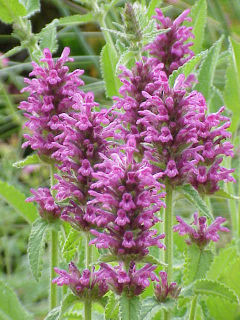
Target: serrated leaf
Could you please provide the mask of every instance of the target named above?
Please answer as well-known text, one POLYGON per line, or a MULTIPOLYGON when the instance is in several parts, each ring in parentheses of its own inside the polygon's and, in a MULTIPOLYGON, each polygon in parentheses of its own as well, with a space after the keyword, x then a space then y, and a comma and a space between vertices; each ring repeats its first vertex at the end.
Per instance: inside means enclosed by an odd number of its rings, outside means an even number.
POLYGON ((185 22, 186 27, 187 26, 191 26, 193 27, 192 32, 195 36, 194 41, 193 39, 194 44, 191 48, 195 54, 199 53, 201 51, 204 38, 205 26, 206 26, 207 18, 207 5, 206 0, 199 0, 197 1, 196 1, 194 6, 193 6, 189 15, 192 19, 192 22, 185 22))
POLYGON ((179 189, 190 202, 195 205, 198 210, 204 215, 213 220, 213 216, 208 207, 201 197, 197 190, 189 184, 188 184, 181 186, 179 189))
POLYGON ((208 312, 211 317, 207 318, 210 320, 214 319, 221 320, 237 320, 239 316, 238 305, 228 301, 224 299, 224 300, 217 297, 208 297, 206 300, 206 307, 208 312))
POLYGON ((60 315, 60 311, 61 311, 60 307, 55 307, 57 308, 52 309, 44 319, 45 320, 58 320, 60 315))
POLYGON ((206 50, 199 53, 199 54, 193 57, 183 65, 176 70, 173 71, 169 78, 169 84, 172 88, 174 85, 174 83, 176 79, 180 74, 184 74, 185 76, 185 78, 187 78, 198 64, 207 54, 208 50, 206 50))
POLYGON ((72 260, 78 249, 82 239, 81 238, 79 231, 72 229, 69 233, 63 245, 62 253, 65 260, 68 262, 71 260, 72 260))
POLYGON ((0 319, 3 320, 32 320, 33 318, 25 309, 12 289, 7 285, 5 281, 0 280, 0 319))
POLYGON ((221 298, 225 300, 225 299, 233 303, 238 303, 238 300, 236 295, 233 290, 232 290, 228 287, 225 285, 217 281, 213 281, 204 279, 206 280, 197 280, 194 285, 193 289, 196 295, 197 294, 207 296, 213 296, 221 298))
POLYGON ((109 43, 107 43, 103 48, 101 52, 101 59, 100 57, 102 75, 105 83, 106 91, 106 95, 111 98, 112 96, 120 94, 118 92, 118 91, 121 85, 120 81, 116 75, 116 67, 118 60, 117 54, 115 50, 113 49, 109 43))
POLYGON ((175 305, 175 301, 173 300, 168 300, 165 302, 159 302, 154 298, 150 298, 150 297, 141 301, 142 306, 141 307, 141 314, 140 319, 145 320, 152 320, 155 315, 161 310, 169 311, 169 310, 173 309, 175 305))
POLYGON ((148 6, 147 13, 147 15, 148 19, 152 19, 151 18, 155 13, 155 9, 158 8, 162 5, 162 0, 151 0, 148 6))
POLYGON ((217 88, 213 86, 211 96, 209 102, 209 112, 212 113, 216 113, 219 109, 221 107, 224 105, 224 101, 223 96, 220 90, 217 88))
POLYGON ((120 72, 119 71, 119 67, 122 65, 123 65, 130 68, 134 65, 135 61, 135 53, 133 51, 129 50, 128 50, 124 52, 120 57, 117 63, 116 68, 116 73, 120 72))
POLYGON ((115 297, 113 293, 111 292, 109 296, 107 304, 105 308, 105 312, 104 317, 105 320, 114 320, 119 318, 118 314, 119 312, 119 302, 115 297))
POLYGON ((130 320, 134 319, 135 320, 139 320, 140 318, 141 303, 139 298, 138 296, 130 297, 132 298, 128 297, 124 292, 120 297, 119 299, 119 303, 120 319, 123 320, 130 320))
POLYGON ((232 112, 233 116, 232 116, 230 129, 233 133, 236 130, 239 123, 240 114, 240 110, 239 106, 240 102, 240 43, 236 41, 230 37, 229 40, 229 51, 230 53, 229 62, 226 74, 226 81, 224 91, 224 103, 227 108, 232 112))
POLYGON ((28 246, 28 256, 31 270, 34 277, 36 281, 38 281, 41 275, 42 267, 42 258, 44 251, 44 247, 46 231, 47 231, 48 225, 47 221, 42 219, 43 218, 39 218, 33 223, 29 239, 28 246))
POLYGON ((92 22, 94 22, 94 17, 92 13, 87 13, 82 15, 78 14, 65 17, 59 18, 59 22, 58 25, 62 26, 73 25, 82 24, 92 22))
POLYGON ((40 42, 40 47, 43 51, 44 48, 48 48, 53 54, 57 49, 58 47, 57 38, 57 31, 58 19, 54 19, 53 21, 43 28, 39 34, 38 35, 40 42))
POLYGON ((223 39, 223 37, 222 37, 217 41, 213 44, 213 45, 208 51, 208 53, 205 58, 202 62, 200 66, 197 79, 198 79, 198 83, 195 85, 194 89, 201 92, 205 97, 205 98, 208 102, 211 96, 211 93, 217 62, 221 47, 223 39))
POLYGON ((40 10, 40 0, 20 0, 20 1, 25 7, 27 11, 27 15, 28 17, 32 15, 36 12, 39 12, 40 10))
POLYGON ((100 264, 100 262, 114 262, 118 261, 118 257, 116 255, 108 254, 103 254, 105 255, 101 255, 98 260, 100 264))
POLYGON ((18 17, 25 16, 27 13, 27 11, 23 4, 22 4, 17 0, 0 0, 0 20, 4 21, 3 22, 8 24, 14 22, 17 18, 18 17))
POLYGON ((167 264, 159 260, 155 257, 149 254, 147 255, 146 256, 142 258, 140 262, 155 264, 159 266, 166 267, 167 265, 167 264))
POLYGON ((62 301, 60 309, 61 309, 60 311, 59 318, 57 319, 61 319, 61 316, 64 315, 64 314, 69 308, 73 306, 75 302, 79 302, 79 299, 73 294, 68 294, 67 297, 66 295, 62 301))
POLYGON ((239 200, 240 198, 234 195, 227 193, 225 190, 221 189, 215 192, 215 193, 210 196, 214 198, 228 199, 235 200, 239 200))
POLYGON ((13 164, 13 166, 19 168, 23 168, 29 165, 38 164, 42 163, 40 159, 37 154, 32 154, 34 155, 30 155, 25 158, 25 159, 18 161, 13 164))
POLYGON ((186 261, 184 271, 184 281, 185 285, 191 284, 193 282, 198 279, 201 279, 205 277, 206 277, 207 270, 208 271, 213 260, 213 255, 211 251, 209 250, 201 250, 197 245, 193 244, 189 246, 188 245, 186 252, 186 261))
POLYGON ((31 203, 26 203, 25 201, 26 197, 23 193, 13 186, 8 184, 7 182, 4 182, 0 180, 0 198, 1 198, 5 201, 12 207, 16 210, 16 212, 20 214, 27 222, 31 223, 35 221, 39 216, 37 212, 37 208, 31 203))
POLYGON ((239 298, 240 300, 240 287, 239 283, 240 275, 240 258, 239 255, 237 259, 232 258, 234 259, 232 261, 228 261, 228 264, 225 265, 226 271, 225 273, 222 273, 222 275, 220 278, 221 282, 223 282, 233 290, 235 291, 239 298))

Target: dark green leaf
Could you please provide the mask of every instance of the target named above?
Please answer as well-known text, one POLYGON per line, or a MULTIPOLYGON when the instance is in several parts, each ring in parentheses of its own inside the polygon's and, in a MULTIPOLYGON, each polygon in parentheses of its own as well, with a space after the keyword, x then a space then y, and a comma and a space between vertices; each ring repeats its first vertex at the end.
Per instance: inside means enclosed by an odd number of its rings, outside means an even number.
POLYGON ((118 314, 119 312, 119 302, 115 297, 115 295, 111 292, 109 295, 108 301, 106 306, 105 309, 105 320, 114 320, 119 318, 118 314))
POLYGON ((141 303, 139 298, 138 296, 130 297, 132 298, 128 297, 124 292, 120 297, 119 300, 120 304, 119 305, 120 315, 120 319, 123 320, 139 320, 140 318, 141 303))
POLYGON ((0 20, 1 20, 5 23, 11 23, 16 21, 18 17, 25 16, 27 13, 27 11, 23 4, 22 4, 17 0, 0 0, 0 20))
POLYGON ((144 299, 142 302, 141 310, 141 314, 140 319, 143 320, 152 320, 155 315, 161 310, 163 309, 167 311, 171 310, 175 305, 175 301, 173 300, 168 300, 165 302, 159 302, 154 298, 149 297, 149 298, 144 299))
POLYGON ((27 222, 31 223, 37 219, 38 215, 36 207, 31 203, 24 202, 26 198, 24 194, 13 186, 8 184, 7 182, 4 182, 0 180, 0 197, 16 210, 16 212, 20 214, 27 222))
POLYGON ((29 165, 38 164, 42 163, 40 159, 37 154, 32 154, 34 155, 27 156, 24 160, 20 160, 20 161, 14 163, 13 166, 19 168, 24 168, 24 167, 29 165))
POLYGON ((30 266, 33 275, 36 280, 37 281, 38 281, 41 275, 42 269, 42 259, 44 251, 45 237, 48 226, 47 222, 41 218, 39 218, 33 223, 30 236, 29 238, 28 247, 28 254, 30 266))
POLYGON ((54 19, 53 21, 44 27, 38 35, 40 42, 40 47, 43 51, 44 48, 48 48, 53 54, 57 49, 58 47, 57 38, 57 32, 56 28, 58 24, 58 19, 54 19))
POLYGON ((140 262, 155 264, 158 266, 161 265, 159 266, 165 267, 168 265, 163 262, 159 260, 153 256, 148 254, 149 255, 146 255, 143 259, 142 258, 140 262))

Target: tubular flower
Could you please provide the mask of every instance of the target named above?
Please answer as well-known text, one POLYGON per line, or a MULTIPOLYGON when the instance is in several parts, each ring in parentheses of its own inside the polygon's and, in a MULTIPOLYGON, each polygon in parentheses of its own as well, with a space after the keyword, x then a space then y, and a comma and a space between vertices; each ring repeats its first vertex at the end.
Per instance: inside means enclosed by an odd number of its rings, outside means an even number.
POLYGON ((158 21, 157 29, 169 29, 169 31, 163 34, 158 35, 154 41, 145 47, 151 54, 164 64, 164 70, 168 76, 175 70, 177 69, 194 56, 194 52, 190 48, 194 43, 188 40, 191 38, 195 38, 191 31, 193 27, 187 27, 183 25, 184 21, 191 21, 191 19, 188 15, 190 11, 189 9, 185 10, 176 20, 172 21, 169 17, 165 17, 160 9, 156 9, 157 15, 153 17, 158 21))
POLYGON ((36 190, 32 189, 30 190, 31 192, 34 196, 26 199, 27 203, 28 202, 36 201, 39 205, 39 213, 41 217, 50 221, 60 217, 61 212, 61 208, 55 203, 54 199, 51 194, 49 188, 40 188, 36 190))
POLYGON ((167 277, 167 273, 162 271, 159 273, 160 277, 160 279, 156 278, 158 283, 155 286, 155 295, 158 301, 160 302, 164 302, 170 296, 175 299, 179 296, 181 289, 182 288, 179 288, 175 282, 170 283, 170 285, 168 284, 167 277), (160 280, 161 278, 161 283, 160 285, 160 280))
POLYGON ((136 270, 135 262, 131 261, 128 272, 125 271, 122 264, 118 265, 120 266, 112 267, 105 263, 101 263, 101 267, 103 271, 103 274, 110 289, 111 289, 120 296, 124 291, 129 296, 136 296, 141 294, 150 284, 149 278, 153 281, 157 279, 155 273, 153 272, 157 267, 150 264, 146 264, 142 269, 136 270))
POLYGON ((76 296, 83 300, 91 299, 92 300, 97 300, 106 294, 108 290, 108 286, 105 277, 105 271, 101 269, 98 271, 90 271, 87 269, 83 270, 82 273, 80 272, 72 261, 69 265, 69 272, 54 267, 55 272, 60 276, 56 278, 51 281, 59 286, 65 285, 69 287, 76 296))
POLYGON ((94 198, 88 204, 94 206, 96 216, 95 223, 98 227, 102 227, 104 231, 100 232, 91 229, 91 233, 97 237, 89 243, 94 244, 99 248, 109 248, 112 253, 119 256, 119 259, 128 259, 128 255, 136 255, 136 259, 139 259, 148 253, 148 247, 157 245, 160 249, 165 246, 159 240, 165 237, 162 235, 155 236, 157 231, 150 228, 160 220, 154 214, 165 204, 159 199, 166 195, 160 192, 161 185, 156 180, 157 176, 152 175, 150 167, 145 163, 136 163, 133 158, 134 148, 130 147, 130 151, 126 146, 126 154, 120 153, 116 154, 112 154, 110 160, 103 155, 104 162, 96 166, 102 170, 92 174, 97 181, 91 185, 90 195, 94 198))
POLYGON ((33 61, 33 71, 28 75, 36 77, 32 79, 25 78, 25 82, 29 85, 22 90, 22 92, 30 91, 30 95, 27 101, 21 102, 19 108, 26 111, 25 116, 28 120, 25 125, 31 130, 31 135, 25 134, 24 136, 27 141, 23 145, 23 147, 31 146, 32 149, 37 150, 39 155, 43 155, 50 156, 56 150, 54 146, 54 137, 59 133, 54 126, 54 121, 58 120, 58 115, 70 109, 74 102, 72 99, 73 94, 79 91, 78 87, 85 83, 78 77, 83 74, 83 70, 76 69, 73 73, 68 73, 69 69, 64 64, 69 61, 73 61, 73 59, 69 57, 70 49, 66 47, 63 51, 61 56, 55 63, 52 57, 51 53, 49 49, 44 49, 44 58, 40 61, 46 63, 45 67, 40 66, 33 61))
POLYGON ((207 221, 206 217, 202 216, 203 217, 198 217, 197 211, 194 215, 194 220, 190 225, 185 222, 180 216, 175 217, 179 224, 174 226, 173 229, 174 232, 178 232, 182 236, 188 234, 190 238, 186 240, 186 243, 190 245, 190 244, 195 243, 200 247, 205 247, 211 240, 217 242, 220 238, 218 231, 227 232, 231 231, 227 228, 220 225, 226 221, 226 219, 222 217, 217 217, 213 223, 209 226, 207 226, 207 221))
POLYGON ((71 200, 64 206, 61 218, 69 222, 75 228, 82 230, 88 230, 90 226, 94 223, 95 218, 95 214, 91 206, 86 205, 89 198, 88 192, 93 179, 94 165, 102 161, 99 155, 101 153, 106 153, 108 149, 106 140, 107 132, 101 124, 108 124, 108 122, 106 110, 94 111, 94 108, 98 105, 94 100, 94 96, 92 92, 85 93, 81 92, 73 95, 72 100, 74 102, 71 109, 66 113, 61 113, 55 123, 56 128, 63 132, 56 136, 54 146, 57 150, 52 154, 52 158, 56 159, 59 163, 58 167, 61 173, 55 176, 58 182, 53 188, 57 190, 56 199, 59 201, 71 200))

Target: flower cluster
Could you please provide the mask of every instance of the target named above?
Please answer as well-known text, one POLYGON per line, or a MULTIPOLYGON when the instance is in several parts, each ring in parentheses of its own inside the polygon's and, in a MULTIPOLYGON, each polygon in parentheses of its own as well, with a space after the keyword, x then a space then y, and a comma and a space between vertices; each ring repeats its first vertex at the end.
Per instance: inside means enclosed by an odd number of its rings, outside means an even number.
POLYGON ((191 19, 188 15, 190 11, 189 9, 185 10, 176 20, 172 21, 169 17, 165 17, 160 9, 156 9, 157 15, 153 17, 161 24, 158 24, 158 29, 169 29, 169 31, 163 34, 158 35, 153 42, 146 46, 146 49, 149 50, 150 54, 157 58, 159 61, 164 63, 164 70, 168 76, 169 75, 193 57, 194 53, 190 48, 194 43, 188 40, 191 38, 195 38, 191 31, 192 29, 191 27, 187 27, 183 25, 184 21, 191 21, 191 19))
POLYGON ((60 217, 61 212, 61 208, 55 203, 54 199, 51 194, 49 188, 40 188, 36 190, 32 189, 30 190, 31 192, 34 196, 26 199, 27 203, 28 202, 36 201, 39 205, 39 213, 41 217, 50 221, 60 217))
POLYGON ((44 58, 40 61, 46 63, 47 67, 41 67, 33 61, 33 70, 30 74, 30 76, 35 76, 35 78, 31 80, 27 78, 23 81, 29 85, 23 89, 22 92, 29 91, 30 95, 27 101, 21 102, 19 108, 26 111, 25 116, 28 120, 25 125, 29 128, 32 133, 31 135, 25 133, 24 137, 28 140, 23 144, 23 147, 29 146, 33 149, 38 151, 39 155, 43 155, 50 156, 56 150, 54 146, 54 138, 58 133, 53 124, 59 114, 65 112, 71 108, 73 103, 74 103, 71 98, 73 94, 79 91, 78 86, 83 85, 83 81, 78 77, 83 74, 83 70, 77 69, 71 73, 68 73, 69 69, 63 64, 69 61, 74 61, 69 56, 70 49, 66 47, 63 51, 61 56, 55 63, 52 57, 51 53, 49 49, 44 49, 44 58))
POLYGON ((215 242, 217 242, 220 238, 218 233, 219 231, 223 232, 227 232, 231 231, 227 228, 220 225, 226 221, 226 219, 222 217, 217 217, 213 223, 209 226, 207 226, 207 221, 206 217, 202 216, 203 217, 199 217, 197 212, 195 213, 194 214, 194 220, 192 223, 195 227, 192 226, 188 224, 179 216, 176 217, 176 221, 177 220, 179 224, 174 226, 173 230, 180 233, 178 234, 182 236, 187 234, 190 238, 186 240, 186 243, 190 245, 190 244, 195 243, 200 247, 205 247, 211 240, 215 242))
POLYGON ((105 271, 100 269, 99 271, 90 271, 87 269, 83 270, 81 273, 72 261, 69 265, 69 272, 54 267, 55 272, 60 275, 52 281, 59 286, 65 285, 69 287, 75 295, 84 300, 87 299, 96 300, 106 294, 108 290, 108 286, 105 277, 105 271))
POLYGON ((136 296, 141 294, 144 290, 144 289, 150 285, 149 278, 153 281, 157 279, 155 273, 153 272, 156 268, 156 266, 152 266, 151 264, 147 264, 139 270, 136 270, 136 266, 133 260, 130 264, 128 272, 124 270, 122 265, 114 267, 109 266, 108 264, 102 263, 101 266, 105 278, 110 288, 120 296, 124 291, 128 296, 136 296))
MULTIPOLYGON (((97 181, 91 186, 92 190, 88 192, 95 198, 88 203, 94 205, 96 216, 95 222, 98 227, 104 228, 103 233, 94 229, 90 232, 97 237, 89 243, 94 244, 99 248, 109 248, 112 253, 119 256, 123 259, 130 254, 140 258, 148 253, 148 247, 152 246, 165 247, 159 240, 164 238, 164 234, 156 236, 156 230, 151 229, 159 220, 154 214, 165 204, 159 199, 166 194, 160 192, 161 184, 156 180, 156 176, 152 175, 150 167, 145 162, 139 163, 134 161, 133 154, 136 148, 127 145, 125 149, 126 153, 112 154, 110 159, 104 156, 104 162, 96 167, 103 170, 92 174, 97 181)), ((134 137, 132 143, 134 145, 134 137)))
POLYGON ((159 302, 163 302, 170 296, 175 299, 179 296, 181 289, 182 288, 179 288, 175 282, 170 283, 170 285, 168 284, 167 277, 167 273, 163 271, 162 270, 159 274, 161 279, 161 285, 160 283, 160 279, 157 278, 157 282, 158 282, 155 286, 155 295, 157 299, 159 302))

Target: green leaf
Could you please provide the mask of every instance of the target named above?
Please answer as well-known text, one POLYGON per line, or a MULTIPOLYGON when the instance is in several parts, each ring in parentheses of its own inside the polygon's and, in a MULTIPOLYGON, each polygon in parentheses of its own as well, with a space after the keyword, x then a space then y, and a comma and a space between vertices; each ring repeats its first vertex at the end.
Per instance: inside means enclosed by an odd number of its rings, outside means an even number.
POLYGON ((239 200, 240 198, 234 195, 227 193, 225 190, 221 189, 215 192, 215 193, 210 196, 214 198, 228 199, 235 200, 239 200))
POLYGON ((201 92, 205 97, 208 102, 211 96, 213 81, 216 67, 218 58, 220 51, 223 39, 223 37, 222 37, 217 41, 216 41, 212 47, 208 50, 208 54, 202 62, 199 69, 198 76, 198 82, 195 86, 194 89, 201 92))
POLYGON ((108 262, 106 263, 110 262, 114 262, 118 261, 118 256, 110 254, 103 254, 105 255, 101 255, 98 260, 100 262, 98 263, 103 262, 108 262))
POLYGON ((60 311, 61 311, 60 307, 55 307, 57 308, 52 309, 44 319, 45 320, 58 320, 60 315, 60 311))
POLYGON ((175 301, 173 300, 168 300, 165 302, 159 302, 154 298, 150 297, 141 301, 142 306, 141 307, 141 314, 140 319, 145 320, 152 320, 155 315, 161 310, 163 309, 167 311, 172 310, 175 305, 175 301))
POLYGON ((223 96, 220 90, 213 86, 212 89, 212 91, 208 106, 209 106, 209 112, 212 113, 216 113, 219 109, 221 107, 224 105, 224 101, 223 96))
POLYGON ((218 255, 214 257, 214 260, 210 267, 207 274, 207 278, 210 280, 218 280, 221 276, 227 272, 228 275, 228 266, 233 263, 237 256, 237 248, 232 246, 230 247, 224 248, 220 250, 218 255))
POLYGON ((190 75, 198 64, 207 54, 208 50, 206 50, 199 53, 199 54, 193 57, 183 65, 176 70, 173 71, 169 78, 169 84, 172 88, 174 85, 174 83, 176 79, 180 74, 184 74, 186 79, 189 75, 190 75))
POLYGON ((100 58, 102 75, 105 82, 106 90, 106 95, 111 98, 112 96, 120 94, 118 92, 118 91, 121 85, 120 81, 116 75, 116 67, 118 60, 118 58, 116 52, 111 46, 108 42, 103 48, 101 52, 101 60, 100 58))
POLYGON ((90 22, 92 22, 96 21, 92 13, 87 13, 82 15, 78 14, 70 16, 59 18, 59 22, 58 25, 63 26, 74 25, 78 24, 82 24, 90 22))
POLYGON ((197 280, 194 285, 193 289, 196 295, 197 294, 207 296, 213 296, 228 300, 232 303, 238 303, 238 299, 235 293, 235 292, 225 285, 219 282, 215 281, 208 280, 204 279, 206 280, 197 280))
POLYGON ((151 0, 148 6, 147 13, 148 20, 149 19, 153 18, 152 17, 155 13, 155 9, 158 8, 162 5, 162 0, 151 0))
POLYGON ((65 241, 62 249, 62 253, 65 260, 68 262, 73 259, 74 256, 78 250, 80 244, 82 240, 79 231, 72 229, 69 233, 65 241))
POLYGON ((207 18, 207 5, 206 0, 199 0, 197 1, 196 1, 194 6, 193 6, 189 15, 192 19, 192 22, 186 22, 185 25, 188 26, 192 26, 193 28, 192 33, 193 33, 195 37, 193 40, 194 44, 191 48, 195 54, 199 53, 201 51, 204 38, 205 26, 206 26, 207 18))
POLYGON ((25 16, 27 13, 27 11, 23 4, 22 4, 17 0, 0 0, 0 20, 1 20, 5 23, 11 23, 16 21, 18 17, 25 16))
POLYGON ((167 265, 167 264, 159 260, 153 256, 149 254, 142 258, 141 261, 138 262, 140 262, 155 264, 159 266, 166 267, 167 265))
POLYGON ((36 12, 39 12, 40 10, 40 0, 20 0, 20 1, 25 7, 27 11, 27 15, 28 17, 32 15, 36 12))
POLYGON ((240 287, 239 283, 240 275, 240 258, 238 255, 238 257, 234 262, 234 257, 232 261, 228 261, 228 264, 227 266, 227 263, 224 268, 225 268, 226 271, 221 277, 220 279, 222 283, 223 282, 233 290, 235 291, 239 298, 240 300, 240 287), (228 266, 229 264, 231 265, 229 266, 228 266))
POLYGON ((187 247, 186 260, 184 271, 184 279, 185 285, 191 284, 193 282, 198 279, 201 279, 205 277, 208 270, 213 260, 213 255, 211 251, 209 250, 201 250, 197 245, 193 244, 187 247))
POLYGON ((119 315, 119 302, 115 297, 115 295, 111 292, 110 292, 107 304, 105 308, 105 312, 104 319, 107 320, 114 320, 119 318, 118 313, 119 315))
POLYGON ((138 296, 130 297, 129 297, 124 293, 120 296, 119 300, 120 304, 119 306, 120 312, 120 319, 123 320, 139 320, 140 318, 140 314, 141 304, 140 300, 138 296))
POLYGON ((58 19, 54 19, 53 21, 43 28, 39 34, 38 35, 39 41, 40 39, 40 47, 43 51, 44 48, 48 48, 53 54, 57 49, 58 47, 57 38, 57 31, 58 19))
POLYGON ((224 103, 227 108, 232 112, 233 116, 232 116, 230 129, 233 133, 236 130, 239 123, 240 113, 240 107, 239 109, 240 101, 240 43, 236 41, 230 37, 229 40, 229 50, 230 54, 228 67, 226 73, 226 81, 224 91, 224 103))
POLYGON ((45 237, 48 226, 48 225, 47 221, 46 221, 41 218, 39 218, 33 223, 29 239, 28 246, 28 256, 31 270, 34 277, 36 281, 38 281, 41 275, 42 269, 42 259, 44 251, 45 237))
POLYGON ((126 67, 130 68, 134 65, 135 61, 135 52, 131 50, 127 50, 121 55, 117 63, 116 68, 116 72, 118 75, 119 71, 119 67, 122 65, 126 66, 126 67))
POLYGON ((4 281, 0 280, 0 319, 3 320, 29 320, 34 318, 27 312, 18 299, 17 295, 14 292, 11 288, 7 286, 6 281, 4 281))
POLYGON ((18 161, 13 164, 13 166, 19 168, 23 168, 29 165, 38 164, 42 163, 40 159, 37 154, 33 154, 28 156, 23 160, 18 161))
POLYGON ((208 297, 206 300, 206 304, 207 310, 211 317, 207 318, 209 319, 226 320, 235 320, 239 319, 239 316, 238 305, 223 299, 216 297, 208 297))
POLYGON ((193 204, 194 204, 199 211, 203 214, 209 218, 213 220, 213 216, 208 207, 201 197, 197 190, 189 184, 186 184, 179 188, 180 192, 182 192, 186 198, 187 199, 193 204))
POLYGON ((31 203, 29 203, 25 202, 26 197, 23 193, 13 186, 8 184, 7 182, 4 182, 0 180, 0 198, 1 198, 5 201, 12 207, 16 210, 16 212, 20 214, 27 222, 31 223, 37 219, 39 217, 37 211, 36 207, 31 203))
POLYGON ((58 320, 59 319, 61 319, 61 315, 62 316, 67 312, 69 308, 73 306, 76 303, 74 302, 79 302, 79 299, 73 294, 68 294, 67 297, 66 295, 62 301, 60 309, 61 307, 61 310, 59 316, 58 320))

